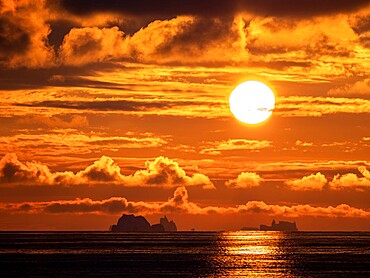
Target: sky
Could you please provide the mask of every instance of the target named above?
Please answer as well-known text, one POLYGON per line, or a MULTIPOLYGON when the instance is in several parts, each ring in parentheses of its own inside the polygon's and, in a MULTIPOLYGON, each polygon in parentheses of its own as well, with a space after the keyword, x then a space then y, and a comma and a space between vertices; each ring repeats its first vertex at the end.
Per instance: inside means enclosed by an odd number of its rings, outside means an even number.
POLYGON ((180 230, 237 230, 244 226, 255 227, 276 220, 296 221, 299 230, 370 230, 370 1, 360 0, 257 0, 140 0, 130 1, 108 0, 100 1, 78 0, 0 0, 0 230, 107 230, 110 224, 115 224, 122 213, 143 215, 152 223, 157 223, 164 214, 174 220, 180 230), (276 104, 272 116, 263 124, 249 125, 239 122, 230 111, 228 100, 230 94, 237 85, 246 80, 258 80, 268 85, 275 92, 276 104))

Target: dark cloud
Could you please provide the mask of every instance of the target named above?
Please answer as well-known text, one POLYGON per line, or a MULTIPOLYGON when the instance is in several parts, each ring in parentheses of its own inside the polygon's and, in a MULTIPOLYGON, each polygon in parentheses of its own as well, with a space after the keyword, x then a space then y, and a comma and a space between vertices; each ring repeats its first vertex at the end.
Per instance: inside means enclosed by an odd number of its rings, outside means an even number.
POLYGON ((47 101, 37 102, 29 104, 16 104, 17 106, 40 107, 58 108, 67 109, 87 110, 108 111, 143 111, 153 109, 163 108, 167 108, 172 105, 168 103, 156 102, 140 102, 136 101, 118 100, 110 101, 106 101, 47 101))
MULTIPOLYGON (((92 63, 87 66, 81 66, 77 67, 71 66, 62 66, 51 68, 40 69, 18 68, 0 68, 0 90, 14 90, 23 89, 44 88, 49 86, 64 87, 92 87, 99 88, 128 90, 128 88, 124 88, 123 86, 108 82, 94 80, 84 77, 94 75, 96 71, 106 70, 107 71, 118 68, 114 63, 107 63, 101 62, 99 63, 92 63)), ((120 70, 125 70, 123 65, 119 65, 120 70)))
POLYGON ((173 17, 179 15, 214 16, 223 16, 232 15, 240 11, 248 12, 264 16, 282 16, 305 17, 319 15, 353 11, 370 4, 368 0, 339 0, 335 1, 329 0, 302 0, 298 1, 294 0, 226 0, 174 0, 170 1, 166 0, 139 0, 131 1, 109 0, 101 1, 79 0, 61 0, 61 6, 73 13, 81 15, 102 12, 119 12, 127 15, 142 16, 158 16, 173 17))
POLYGON ((34 162, 28 162, 25 164, 19 161, 16 155, 11 152, 3 157, 0 161, 0 183, 8 183, 31 182, 40 182, 38 181, 47 182, 51 175, 50 171, 47 166, 34 162))
POLYGON ((81 27, 79 24, 73 21, 69 20, 62 19, 60 20, 52 20, 46 23, 50 24, 51 31, 48 37, 49 44, 54 46, 55 51, 57 51, 59 46, 62 44, 65 35, 67 35, 72 28, 77 27, 81 27))
POLYGON ((356 33, 359 37, 359 38, 361 45, 367 48, 370 48, 370 15, 368 14, 364 16, 357 16, 352 20, 351 25, 352 28, 356 33))
POLYGON ((8 59, 14 55, 19 54, 25 53, 30 44, 30 37, 28 33, 14 22, 9 19, 5 17, 0 19, 0 60, 4 60, 8 59))
POLYGON ((47 37, 50 31, 49 25, 45 24, 45 17, 47 12, 44 8, 44 4, 45 0, 26 0, 20 1, 2 0, 0 3, 0 61, 2 66, 15 67, 26 67, 30 68, 49 67, 54 65, 54 50, 48 46, 47 37))
POLYGON ((190 24, 185 25, 182 30, 171 39, 167 40, 165 44, 158 47, 156 51, 160 54, 168 55, 168 53, 175 52, 194 53, 200 52, 213 44, 221 44, 222 41, 230 37, 233 41, 237 41, 239 35, 232 31, 233 17, 222 17, 220 18, 197 18, 190 24))
POLYGON ((358 16, 355 21, 352 25, 352 29, 358 34, 363 34, 361 33, 369 32, 370 30, 370 16, 358 16))
POLYGON ((201 15, 205 14, 219 16, 225 14, 232 14, 236 9, 236 1, 211 0, 201 1, 196 0, 178 1, 173 1, 159 0, 155 1, 149 0, 125 1, 114 0, 102 1, 96 1, 92 2, 88 0, 72 1, 74 0, 61 0, 62 6, 72 13, 81 14, 88 14, 98 12, 119 12, 130 15, 141 16, 147 16, 149 15, 171 17, 179 15, 201 15))
POLYGON ((312 63, 308 61, 301 62, 286 60, 281 60, 277 61, 273 61, 265 62, 266 61, 250 62, 249 61, 248 66, 253 67, 259 67, 272 69, 279 70, 285 70, 294 67, 304 68, 308 68, 312 67, 312 63))
POLYGON ((83 110, 106 111, 148 111, 158 109, 166 109, 181 106, 192 106, 207 105, 211 105, 211 103, 200 102, 194 101, 179 101, 175 102, 165 101, 140 101, 118 100, 106 100, 104 101, 45 101, 30 103, 20 103, 14 104, 15 106, 32 107, 44 107, 53 108, 70 109, 83 110))

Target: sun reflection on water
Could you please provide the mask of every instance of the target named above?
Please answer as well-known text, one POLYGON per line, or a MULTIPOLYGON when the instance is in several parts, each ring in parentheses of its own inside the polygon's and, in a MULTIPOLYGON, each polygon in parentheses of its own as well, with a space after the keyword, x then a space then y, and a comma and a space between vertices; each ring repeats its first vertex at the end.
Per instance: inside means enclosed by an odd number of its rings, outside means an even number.
POLYGON ((264 234, 252 232, 245 234, 245 232, 229 232, 222 235, 221 239, 229 243, 226 248, 227 255, 244 255, 253 254, 257 255, 276 254, 279 249, 277 245, 270 245, 275 242, 279 243, 284 236, 284 234, 280 233, 274 233, 264 234))
POLYGON ((215 262, 219 271, 214 277, 300 277, 290 272, 292 261, 288 260, 286 254, 287 250, 283 246, 282 241, 288 237, 288 234, 277 232, 271 232, 239 231, 237 232, 227 232, 220 234, 219 241, 219 256, 215 258, 215 262))

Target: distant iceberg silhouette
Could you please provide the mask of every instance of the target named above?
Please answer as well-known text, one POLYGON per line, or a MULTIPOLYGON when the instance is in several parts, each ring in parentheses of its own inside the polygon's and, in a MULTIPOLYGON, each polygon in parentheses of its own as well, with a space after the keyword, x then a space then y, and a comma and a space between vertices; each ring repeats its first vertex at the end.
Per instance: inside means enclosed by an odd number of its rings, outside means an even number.
POLYGON ((263 231, 279 231, 290 232, 299 231, 295 222, 279 221, 279 223, 276 223, 275 220, 273 220, 271 226, 264 225, 260 225, 260 230, 263 231))
POLYGON ((110 226, 110 231, 115 232, 158 232, 177 231, 177 227, 174 221, 169 221, 166 216, 160 219, 160 223, 152 225, 147 221, 145 217, 141 216, 136 216, 132 214, 124 214, 118 219, 117 224, 110 226))
POLYGON ((177 227, 174 221, 169 221, 165 215, 163 218, 160 218, 160 225, 162 225, 163 226, 165 231, 177 231, 177 227))

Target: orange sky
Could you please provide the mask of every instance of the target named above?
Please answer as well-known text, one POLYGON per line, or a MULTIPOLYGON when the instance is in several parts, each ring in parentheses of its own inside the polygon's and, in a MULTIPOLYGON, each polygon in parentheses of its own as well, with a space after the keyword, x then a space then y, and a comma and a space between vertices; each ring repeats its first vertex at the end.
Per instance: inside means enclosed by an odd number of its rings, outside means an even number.
POLYGON ((166 213, 183 230, 225 230, 270 223, 272 219, 297 221, 300 230, 370 230, 370 3, 364 0, 344 1, 314 0, 310 1, 276 0, 211 0, 137 1, 37 0, 2 0, 0 7, 0 230, 106 230, 123 213, 143 214, 153 223, 166 213), (239 123, 229 111, 228 98, 230 93, 240 82, 253 79, 267 83, 276 93, 276 107, 271 118, 263 124, 252 126, 239 123))

